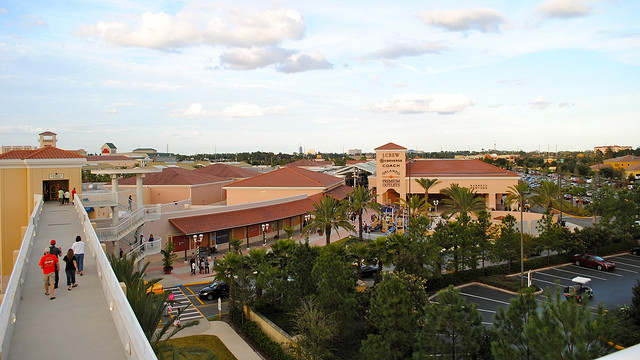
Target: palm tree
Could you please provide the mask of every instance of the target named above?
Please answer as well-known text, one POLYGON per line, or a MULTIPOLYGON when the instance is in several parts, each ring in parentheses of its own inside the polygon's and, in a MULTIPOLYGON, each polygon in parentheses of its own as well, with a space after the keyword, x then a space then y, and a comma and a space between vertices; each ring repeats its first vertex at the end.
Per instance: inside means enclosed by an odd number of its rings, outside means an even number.
POLYGON ((359 280, 361 277, 361 273, 363 262, 369 255, 369 248, 366 243, 360 242, 355 242, 346 246, 347 255, 356 263, 357 269, 357 275, 359 280))
POLYGON ((365 209, 379 210, 379 205, 375 201, 376 197, 371 190, 362 186, 357 186, 359 187, 354 188, 349 195, 349 210, 354 213, 358 215, 358 226, 359 240, 362 241, 363 239, 363 235, 362 216, 365 209))
POLYGON ((426 212, 428 205, 423 198, 419 198, 417 195, 413 195, 407 200, 403 199, 399 199, 397 203, 405 209, 409 211, 410 217, 417 217, 421 213, 426 212))
POLYGON ((240 271, 244 265, 244 259, 243 255, 233 252, 229 252, 213 266, 212 270, 215 272, 215 280, 222 281, 229 285, 230 291, 230 303, 234 303, 234 295, 235 277, 240 271))
POLYGON ((534 195, 530 198, 535 205, 543 206, 547 209, 551 209, 555 200, 559 197, 561 190, 559 185, 555 181, 544 180, 540 184, 534 191, 534 195))
POLYGON ((303 232, 309 231, 311 232, 319 230, 324 231, 326 238, 326 245, 330 245, 330 238, 332 229, 338 231, 341 227, 352 231, 356 230, 350 223, 347 216, 348 203, 341 203, 333 197, 327 196, 323 196, 318 202, 313 204, 314 208, 311 212, 312 217, 307 225, 303 230, 303 232))
POLYGON ((461 187, 455 183, 446 188, 441 190, 440 192, 449 197, 443 200, 444 205, 446 207, 442 214, 445 218, 451 216, 458 214, 458 218, 467 218, 469 213, 476 213, 481 210, 484 210, 486 207, 482 199, 475 197, 476 193, 472 190, 465 187, 461 187))
POLYGON ((442 182, 437 179, 420 178, 415 181, 424 189, 425 193, 424 199, 426 204, 428 205, 429 204, 428 200, 429 194, 428 196, 429 190, 430 188, 442 182))
POLYGON ((524 182, 520 182, 516 185, 511 185, 508 189, 507 203, 510 204, 518 200, 520 211, 520 223, 521 257, 520 261, 521 265, 521 287, 525 286, 524 285, 524 248, 523 217, 523 213, 525 202, 525 198, 527 198, 529 193, 529 185, 524 182))
MULTIPOLYGON (((370 258, 375 261, 378 267, 378 271, 375 278, 376 283, 382 279, 383 265, 392 263, 394 257, 394 253, 390 250, 389 245, 389 238, 382 236, 384 237, 378 237, 367 243, 368 247, 369 247, 368 252, 370 258)), ((396 234, 391 235, 395 236, 396 234)))

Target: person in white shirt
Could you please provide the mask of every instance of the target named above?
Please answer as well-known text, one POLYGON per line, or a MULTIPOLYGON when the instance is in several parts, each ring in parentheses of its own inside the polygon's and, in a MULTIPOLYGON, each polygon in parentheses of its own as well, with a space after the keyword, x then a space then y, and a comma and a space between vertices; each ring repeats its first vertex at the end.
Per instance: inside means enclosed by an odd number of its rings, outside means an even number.
POLYGON ((67 190, 65 190, 64 195, 64 203, 69 204, 70 196, 70 192, 67 190))
POLYGON ((80 235, 76 236, 76 242, 72 244, 71 248, 73 251, 76 258, 77 265, 78 269, 78 273, 82 276, 83 276, 83 264, 85 243, 82 240, 80 235))

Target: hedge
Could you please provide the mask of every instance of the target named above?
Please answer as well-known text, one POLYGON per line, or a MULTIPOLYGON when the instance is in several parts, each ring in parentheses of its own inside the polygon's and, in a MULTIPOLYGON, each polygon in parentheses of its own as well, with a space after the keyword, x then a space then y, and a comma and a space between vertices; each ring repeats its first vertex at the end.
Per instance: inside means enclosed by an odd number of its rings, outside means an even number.
POLYGON ((265 334, 255 321, 244 320, 244 316, 241 311, 231 311, 231 320, 251 339, 256 343, 262 353, 266 354, 271 360, 295 360, 293 357, 286 353, 280 344, 274 341, 265 334))

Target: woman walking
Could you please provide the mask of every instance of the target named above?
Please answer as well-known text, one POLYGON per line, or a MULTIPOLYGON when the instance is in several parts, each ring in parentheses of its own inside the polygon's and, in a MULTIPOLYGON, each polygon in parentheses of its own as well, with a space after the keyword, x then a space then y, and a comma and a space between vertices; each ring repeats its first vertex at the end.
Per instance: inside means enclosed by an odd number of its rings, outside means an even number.
POLYGON ((66 256, 62 259, 65 261, 66 265, 65 269, 67 281, 68 291, 71 291, 72 287, 76 287, 79 285, 75 281, 75 275, 78 270, 77 260, 72 249, 69 249, 66 256))

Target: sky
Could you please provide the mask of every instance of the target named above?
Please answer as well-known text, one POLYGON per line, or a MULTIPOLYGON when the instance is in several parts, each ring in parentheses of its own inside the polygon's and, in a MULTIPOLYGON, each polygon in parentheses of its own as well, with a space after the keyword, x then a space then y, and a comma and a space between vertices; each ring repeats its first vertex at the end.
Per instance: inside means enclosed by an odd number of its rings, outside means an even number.
POLYGON ((7 0, 0 2, 0 145, 37 145, 38 133, 49 130, 58 134, 58 147, 98 153, 104 143, 113 142, 121 153, 143 146, 183 154, 261 151, 292 153, 300 149, 342 153, 354 148, 368 152, 389 142, 422 151, 485 150, 587 150, 600 145, 640 145, 640 0, 451 1, 447 0, 402 1, 355 0, 343 1, 240 1, 85 0, 41 1, 7 0))

